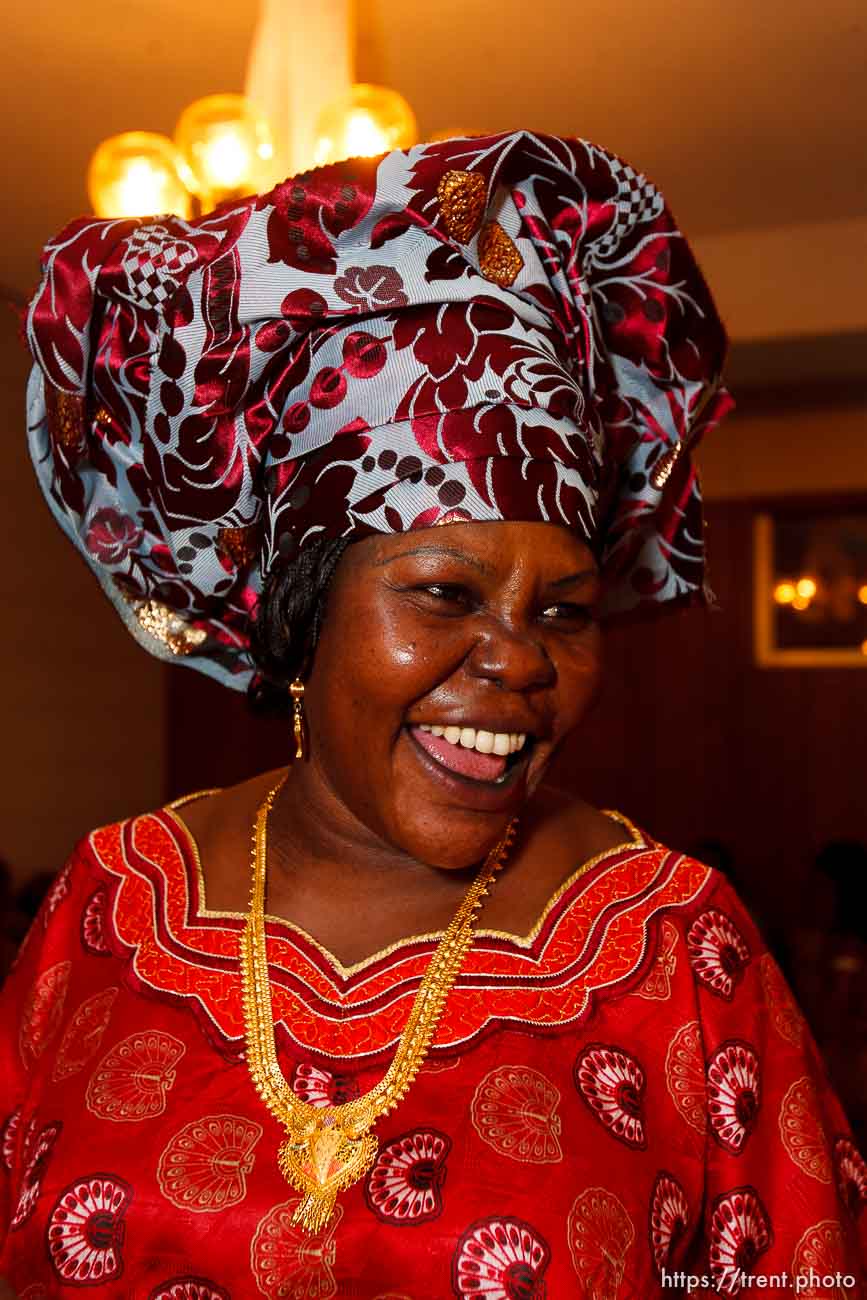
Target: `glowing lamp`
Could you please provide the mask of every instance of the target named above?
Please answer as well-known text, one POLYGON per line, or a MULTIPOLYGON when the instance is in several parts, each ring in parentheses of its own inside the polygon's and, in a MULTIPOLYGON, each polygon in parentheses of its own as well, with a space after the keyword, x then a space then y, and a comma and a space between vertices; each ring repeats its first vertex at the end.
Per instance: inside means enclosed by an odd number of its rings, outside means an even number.
POLYGON ((791 602, 792 608, 800 612, 806 610, 809 606, 811 602, 808 597, 800 595, 796 595, 791 602))
POLYGON ((418 140, 417 122, 410 106, 398 92, 385 87, 357 82, 346 95, 328 105, 318 117, 314 133, 314 163, 318 166, 357 156, 373 157, 397 148, 408 148, 418 140))
POLYGON ((817 584, 812 578, 806 577, 800 579, 796 585, 796 590, 798 596, 809 601, 816 595, 817 589, 817 584))
POLYGON ((860 603, 867 605, 867 584, 864 584, 859 587, 857 595, 860 603))
POLYGON ((170 213, 186 218, 191 217, 191 197, 185 181, 185 168, 183 160, 170 139, 159 134, 147 132, 127 132, 109 138, 101 143, 91 158, 87 176, 87 189, 94 212, 102 218, 142 217, 170 213))
POLYGON ((195 192, 199 197, 204 210, 209 210, 222 201, 267 188, 274 146, 268 121, 250 100, 239 94, 219 94, 198 99, 184 110, 175 128, 175 143, 190 171, 195 192))
POLYGON ((773 596, 776 603, 782 605, 791 604, 795 599, 798 593, 794 584, 787 581, 782 581, 775 585, 773 596))

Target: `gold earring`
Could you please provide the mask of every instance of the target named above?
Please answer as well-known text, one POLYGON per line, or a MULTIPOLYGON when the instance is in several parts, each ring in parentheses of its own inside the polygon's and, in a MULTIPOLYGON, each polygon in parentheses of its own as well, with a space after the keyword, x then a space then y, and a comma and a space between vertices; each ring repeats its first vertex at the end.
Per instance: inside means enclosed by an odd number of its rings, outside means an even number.
POLYGON ((307 759, 307 733, 303 704, 303 700, 305 688, 303 681, 297 676, 291 683, 289 687, 293 702, 293 721, 296 746, 295 759, 307 759))

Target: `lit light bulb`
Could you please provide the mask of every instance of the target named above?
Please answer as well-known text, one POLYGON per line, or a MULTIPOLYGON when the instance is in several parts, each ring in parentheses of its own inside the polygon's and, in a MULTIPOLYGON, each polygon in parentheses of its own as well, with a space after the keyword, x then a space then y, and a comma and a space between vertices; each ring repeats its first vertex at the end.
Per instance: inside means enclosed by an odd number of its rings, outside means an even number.
POLYGON ((790 604, 794 601, 798 593, 793 583, 788 581, 782 581, 775 586, 773 595, 776 603, 781 605, 790 604))
POLYGON ((811 602, 809 598, 801 595, 796 595, 791 602, 792 608, 800 612, 809 608, 811 602))
POLYGON ((88 169, 87 182, 88 193, 95 213, 102 218, 142 217, 170 213, 186 218, 190 218, 192 205, 191 196, 184 179, 184 163, 170 139, 159 134, 146 132, 127 132, 112 137, 102 142, 92 156, 88 169))
POLYGON ((857 595, 859 602, 867 606, 867 584, 863 584, 859 587, 857 595))
POLYGON ((271 178, 268 169, 274 150, 270 127, 264 115, 246 97, 236 94, 218 94, 197 100, 183 111, 175 130, 175 141, 192 174, 194 186, 206 211, 223 201, 268 187, 271 178))
POLYGON ((817 589, 817 584, 812 578, 804 577, 799 580, 796 585, 797 595, 809 601, 816 595, 817 589))
POLYGON ((417 141, 417 123, 410 105, 399 93, 389 88, 357 82, 346 95, 326 106, 316 121, 313 164, 319 166, 353 157, 371 157, 399 148, 407 148, 417 141))

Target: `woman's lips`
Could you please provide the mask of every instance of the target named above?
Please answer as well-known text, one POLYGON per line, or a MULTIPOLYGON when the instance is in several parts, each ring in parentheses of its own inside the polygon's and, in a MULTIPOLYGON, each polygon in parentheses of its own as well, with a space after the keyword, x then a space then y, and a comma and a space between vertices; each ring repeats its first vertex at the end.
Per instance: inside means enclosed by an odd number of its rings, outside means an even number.
POLYGON ((415 741, 436 761, 451 772, 482 782, 493 782, 503 775, 507 761, 505 757, 484 753, 458 745, 453 745, 448 741, 412 725, 409 729, 415 741))

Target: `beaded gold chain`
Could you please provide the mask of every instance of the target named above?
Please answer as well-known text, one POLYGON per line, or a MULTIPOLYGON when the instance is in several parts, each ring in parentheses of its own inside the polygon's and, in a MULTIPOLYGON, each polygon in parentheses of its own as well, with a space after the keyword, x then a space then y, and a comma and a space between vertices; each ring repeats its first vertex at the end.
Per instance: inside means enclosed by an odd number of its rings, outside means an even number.
POLYGON ((517 822, 513 820, 497 845, 488 854, 437 948, 420 985, 393 1060, 383 1078, 364 1095, 342 1104, 320 1108, 307 1104, 290 1089, 277 1060, 264 922, 268 816, 282 781, 272 789, 259 808, 253 832, 251 902, 241 944, 241 966, 247 1061, 253 1083, 264 1103, 288 1133, 278 1152, 279 1168, 289 1184, 303 1195, 292 1221, 312 1233, 321 1230, 331 1218, 337 1194, 361 1179, 373 1165, 378 1151, 378 1140, 370 1131, 377 1120, 395 1108, 408 1091, 426 1057, 450 991, 472 943, 474 921, 515 837, 517 822))

